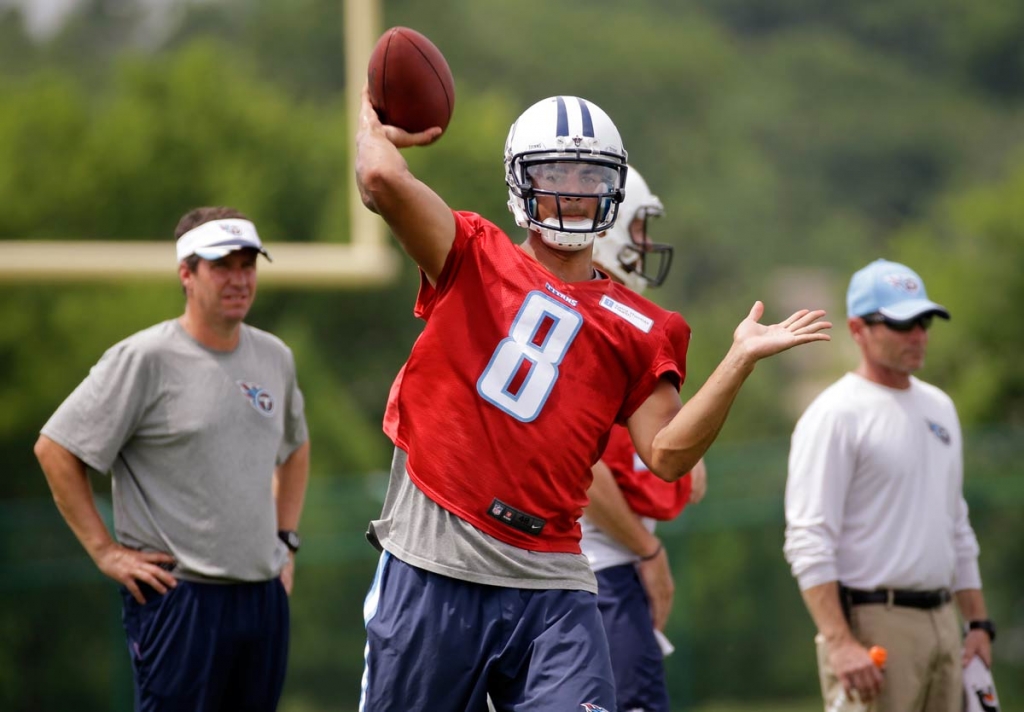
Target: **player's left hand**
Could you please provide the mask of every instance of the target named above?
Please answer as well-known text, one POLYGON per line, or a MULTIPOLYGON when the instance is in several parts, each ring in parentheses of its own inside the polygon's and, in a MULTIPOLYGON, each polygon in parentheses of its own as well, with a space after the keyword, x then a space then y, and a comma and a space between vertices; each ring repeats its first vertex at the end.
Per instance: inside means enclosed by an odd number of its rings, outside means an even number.
POLYGON ((796 346, 816 341, 830 341, 830 335, 821 332, 832 327, 831 322, 819 320, 826 314, 823 310, 799 310, 778 324, 766 325, 758 323, 764 312, 764 304, 757 300, 746 318, 740 323, 734 332, 734 345, 742 349, 747 358, 752 362, 771 356, 796 346))
POLYGON ((984 630, 978 629, 969 630, 963 642, 962 664, 965 668, 976 655, 981 658, 987 667, 991 667, 992 662, 991 641, 988 635, 984 630))
POLYGON ((638 574, 649 601, 653 627, 658 630, 664 631, 671 609, 675 587, 665 550, 663 546, 655 557, 647 561, 642 561, 637 564, 638 574))

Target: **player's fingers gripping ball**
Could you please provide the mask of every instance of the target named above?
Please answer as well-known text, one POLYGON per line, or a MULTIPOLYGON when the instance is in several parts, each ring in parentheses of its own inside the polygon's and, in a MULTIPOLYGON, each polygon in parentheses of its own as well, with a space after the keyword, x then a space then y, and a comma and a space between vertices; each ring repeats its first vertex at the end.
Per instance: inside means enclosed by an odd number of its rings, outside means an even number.
POLYGON ((397 127, 414 134, 435 127, 446 129, 451 119, 454 107, 454 80, 447 62, 440 50, 424 35, 407 27, 392 27, 382 35, 373 49, 368 66, 368 88, 370 101, 383 124, 397 127))

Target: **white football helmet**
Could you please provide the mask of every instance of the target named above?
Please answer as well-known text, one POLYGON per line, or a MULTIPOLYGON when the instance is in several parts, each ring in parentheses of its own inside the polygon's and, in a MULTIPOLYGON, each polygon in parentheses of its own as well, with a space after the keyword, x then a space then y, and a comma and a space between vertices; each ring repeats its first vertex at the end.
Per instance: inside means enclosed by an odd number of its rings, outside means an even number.
POLYGON ((569 96, 557 96, 540 101, 525 111, 511 127, 506 143, 504 159, 506 180, 509 190, 509 207, 520 227, 538 231, 545 243, 557 249, 573 251, 583 249, 594 240, 595 235, 608 229, 614 224, 623 193, 626 175, 626 153, 615 125, 603 110, 585 99, 569 96), (550 198, 554 214, 541 217, 539 213, 539 199, 550 198), (579 203, 585 199, 597 199, 597 210, 593 216, 579 203))
POLYGON ((665 209, 657 196, 652 194, 645 180, 634 168, 630 167, 626 178, 625 196, 620 206, 618 219, 609 231, 594 242, 593 259, 598 266, 621 280, 626 286, 639 293, 649 286, 660 286, 667 276, 673 256, 673 246, 649 241, 647 230, 647 220, 651 217, 660 217, 665 209), (642 220, 642 227, 636 234, 632 230, 632 223, 637 220, 642 220))

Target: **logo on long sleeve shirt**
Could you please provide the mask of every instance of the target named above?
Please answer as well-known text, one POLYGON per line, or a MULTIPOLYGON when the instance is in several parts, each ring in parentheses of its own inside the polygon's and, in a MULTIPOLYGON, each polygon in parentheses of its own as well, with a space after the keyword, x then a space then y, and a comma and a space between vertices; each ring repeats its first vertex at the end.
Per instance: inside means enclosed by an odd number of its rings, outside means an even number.
POLYGON ((949 445, 951 441, 951 437, 949 431, 941 425, 931 420, 926 420, 929 428, 940 440, 944 445, 949 445))

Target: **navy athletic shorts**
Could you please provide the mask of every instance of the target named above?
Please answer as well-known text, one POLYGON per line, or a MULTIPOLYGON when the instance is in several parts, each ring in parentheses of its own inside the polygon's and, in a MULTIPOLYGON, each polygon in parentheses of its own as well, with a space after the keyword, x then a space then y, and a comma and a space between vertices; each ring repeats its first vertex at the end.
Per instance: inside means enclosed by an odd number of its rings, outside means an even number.
POLYGON ((413 567, 384 552, 364 606, 367 635, 366 656, 360 712, 379 712, 395 710, 429 710, 433 712, 486 712, 488 692, 497 710, 528 709, 532 712, 614 711, 614 693, 607 643, 593 593, 568 590, 535 590, 489 586, 462 581, 413 567))
POLYGON ((283 585, 278 578, 264 583, 206 584, 179 580, 176 587, 161 595, 146 585, 140 586, 147 603, 139 604, 123 586, 123 622, 134 672, 136 712, 274 712, 282 691, 286 671, 289 634, 289 604, 283 585))
POLYGON ((647 712, 670 712, 664 671, 663 656, 654 634, 648 600, 634 565, 626 564, 596 571, 599 589, 598 603, 611 650, 611 657, 616 689, 616 701, 620 712, 642 711, 647 712))

